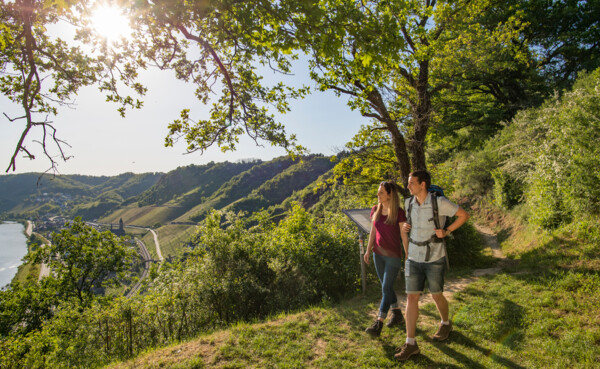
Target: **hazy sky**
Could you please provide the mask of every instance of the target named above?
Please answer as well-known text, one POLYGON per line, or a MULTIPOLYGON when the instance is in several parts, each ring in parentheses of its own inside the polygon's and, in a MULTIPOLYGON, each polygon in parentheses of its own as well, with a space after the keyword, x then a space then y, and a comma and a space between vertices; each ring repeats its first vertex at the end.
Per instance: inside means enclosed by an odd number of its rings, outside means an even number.
MULTIPOLYGON (((256 146, 253 140, 244 136, 236 152, 222 153, 216 145, 202 155, 198 152, 185 155, 185 142, 181 142, 170 149, 163 146, 169 122, 178 117, 181 109, 187 107, 191 108, 193 117, 197 118, 207 110, 194 96, 194 87, 171 78, 169 72, 150 72, 150 89, 142 109, 129 111, 124 119, 120 117, 114 104, 104 102, 104 96, 93 86, 79 92, 74 108, 62 107, 57 116, 52 119, 60 137, 72 147, 64 147, 68 155, 74 156, 65 162, 59 161, 60 174, 114 175, 126 172, 166 172, 181 166, 247 158, 271 159, 285 154, 284 150, 263 142, 263 147, 256 146)), ((338 98, 331 92, 316 92, 304 99, 293 103, 291 112, 282 117, 287 132, 297 134, 298 142, 314 153, 333 154, 347 142, 358 130, 361 124, 367 124, 368 120, 346 106, 346 98, 338 98)), ((10 158, 23 128, 23 122, 10 122, 2 115, 0 142, 0 163, 3 175, 8 167, 10 158)), ((42 155, 39 146, 31 141, 41 138, 40 131, 31 130, 26 147, 36 152, 36 160, 29 160, 22 157, 18 159, 16 173, 45 171, 49 166, 49 161, 42 155)), ((13 112, 13 116, 23 113, 3 97, 0 101, 3 112, 13 112)))
MULTIPOLYGON (((62 107, 56 117, 50 117, 58 131, 58 137, 72 146, 64 146, 67 155, 73 157, 65 162, 59 161, 59 174, 114 175, 126 172, 167 172, 180 166, 252 158, 267 160, 286 154, 284 150, 264 142, 262 147, 257 147, 252 139, 243 136, 236 152, 223 153, 215 146, 203 154, 198 153, 185 154, 185 141, 165 149, 164 142, 168 123, 177 118, 182 108, 190 108, 193 120, 204 118, 208 110, 194 97, 194 86, 176 80, 171 71, 144 71, 143 81, 149 88, 142 110, 129 110, 125 118, 121 118, 116 110, 117 106, 104 101, 105 97, 93 86, 80 90, 74 107, 62 107)), ((367 124, 368 120, 346 105, 347 97, 338 98, 331 92, 318 92, 308 77, 306 66, 299 62, 294 71, 295 75, 290 82, 295 85, 306 84, 313 90, 313 94, 304 99, 292 103, 292 111, 281 118, 289 134, 296 134, 299 143, 309 149, 311 153, 334 154, 348 142, 362 124, 367 124)), ((0 173, 4 175, 23 128, 23 121, 11 122, 1 114, 0 121, 0 173)), ((21 157, 17 160, 16 171, 7 174, 45 171, 50 165, 37 144, 31 141, 41 139, 41 131, 31 130, 25 146, 36 154, 36 159, 32 161, 21 157)), ((18 105, 12 104, 4 96, 0 96, 0 110, 12 117, 23 114, 18 105)))

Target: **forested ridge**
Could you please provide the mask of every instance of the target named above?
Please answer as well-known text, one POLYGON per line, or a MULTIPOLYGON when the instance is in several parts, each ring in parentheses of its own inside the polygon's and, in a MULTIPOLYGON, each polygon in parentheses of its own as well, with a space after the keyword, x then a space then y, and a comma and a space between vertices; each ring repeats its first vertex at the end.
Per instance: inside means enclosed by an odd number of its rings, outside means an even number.
MULTIPOLYGON (((474 268, 496 268, 499 273, 478 278, 452 298, 450 316, 455 328, 447 343, 435 343, 428 338, 437 317, 433 304, 424 305, 417 334, 423 353, 401 365, 409 367, 522 368, 591 368, 600 360, 600 145, 599 1, 283 1, 123 2, 138 37, 116 45, 115 54, 88 55, 44 36, 44 27, 62 17, 83 28, 79 39, 104 51, 106 46, 89 28, 84 14, 59 1, 50 6, 32 0, 2 3, 2 63, 19 73, 3 73, 1 92, 23 108, 24 135, 33 127, 54 128, 46 115, 84 86, 98 83, 123 113, 142 104, 110 80, 115 75, 142 98, 145 91, 136 71, 150 64, 175 71, 177 78, 196 84, 198 100, 206 104, 216 94, 209 116, 196 119, 188 108, 169 124, 168 145, 185 138, 189 151, 202 151, 214 144, 231 151, 242 134, 283 147, 292 155, 265 162, 216 163, 180 168, 166 174, 128 174, 107 178, 57 176, 45 186, 60 189, 79 202, 63 209, 52 201, 35 205, 33 195, 18 184, 38 179, 34 174, 0 177, 10 194, 1 197, 7 217, 34 217, 53 211, 114 224, 118 222, 157 230, 169 257, 159 265, 155 261, 139 292, 128 298, 121 296, 135 273, 130 267, 139 259, 134 247, 113 234, 92 229, 78 218, 51 236, 52 247, 33 247, 25 262, 71 271, 15 283, 0 292, 0 363, 9 368, 71 368, 126 367, 159 368, 247 367, 376 368, 397 367, 392 354, 405 337, 401 329, 385 329, 378 340, 363 334, 377 306, 378 289, 373 268, 368 267, 366 295, 361 294, 359 251, 356 226, 340 210, 372 207, 381 180, 396 180, 404 196, 409 171, 426 168, 450 198, 471 213, 473 219, 455 232, 447 247, 452 267, 446 278, 470 276, 474 268), (287 74, 299 54, 308 57, 310 77, 318 89, 331 90, 365 117, 365 124, 338 156, 309 155, 263 105, 283 113, 289 110, 288 99, 303 97, 311 89, 264 85, 258 64, 287 74), (506 259, 499 263, 484 246, 475 223, 494 229, 506 259), (44 80, 56 83, 47 92, 37 88, 44 80), (202 63, 189 58, 194 52, 203 55, 202 63)), ((34 156, 19 141, 8 169, 15 167, 19 155, 34 156)), ((39 141, 61 147, 62 140, 39 141)), ((53 169, 59 156, 47 156, 53 169)), ((75 2, 84 11, 91 4, 75 2)))

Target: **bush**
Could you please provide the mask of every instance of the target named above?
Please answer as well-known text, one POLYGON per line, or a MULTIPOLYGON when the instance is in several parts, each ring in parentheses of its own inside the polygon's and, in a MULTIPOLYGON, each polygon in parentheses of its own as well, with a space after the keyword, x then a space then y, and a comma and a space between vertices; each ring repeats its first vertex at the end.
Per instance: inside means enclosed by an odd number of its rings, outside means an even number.
POLYGON ((463 267, 476 267, 483 264, 484 260, 482 256, 482 248, 484 244, 480 234, 469 221, 452 233, 451 237, 448 237, 446 244, 450 266, 451 268, 456 267, 460 268, 463 267))
POLYGON ((523 183, 509 174, 499 169, 491 170, 491 175, 494 182, 493 193, 494 203, 499 207, 508 210, 512 208, 522 201, 523 193, 523 183))
POLYGON ((586 75, 581 75, 571 91, 564 92, 562 96, 556 95, 538 108, 520 112, 502 134, 510 138, 502 149, 505 160, 502 167, 503 171, 522 181, 526 184, 525 196, 532 222, 546 228, 554 228, 563 223, 567 223, 574 217, 583 218, 600 214, 600 173, 595 169, 600 167, 600 123, 600 69, 586 75))

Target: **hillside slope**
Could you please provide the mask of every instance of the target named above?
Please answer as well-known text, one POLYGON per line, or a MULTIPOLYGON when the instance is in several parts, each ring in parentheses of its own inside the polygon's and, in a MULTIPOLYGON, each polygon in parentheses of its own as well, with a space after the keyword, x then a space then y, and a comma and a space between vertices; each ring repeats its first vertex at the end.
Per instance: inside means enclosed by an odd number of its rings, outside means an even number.
POLYGON ((0 176, 0 213, 11 213, 29 216, 38 216, 47 213, 59 214, 69 216, 81 216, 85 219, 91 219, 122 204, 127 200, 142 193, 153 186, 163 174, 159 173, 148 173, 140 174, 126 173, 111 177, 106 176, 96 177, 92 176, 70 175, 53 176, 36 173, 0 176))
MULTIPOLYGON (((454 328, 446 342, 435 342, 429 338, 440 321, 434 303, 422 301, 416 339, 422 352, 401 365, 407 368, 453 367, 457 368, 593 368, 600 359, 600 324, 597 317, 600 294, 600 229, 596 228, 567 229, 553 234, 544 233, 509 216, 489 214, 479 214, 479 221, 499 232, 502 249, 510 258, 496 265, 497 274, 474 277, 469 285, 454 293, 450 301, 450 315, 454 328)), ((405 334, 402 328, 384 328, 380 337, 374 340, 363 331, 374 319, 380 296, 378 284, 369 284, 366 295, 359 295, 332 306, 326 303, 322 306, 280 315, 258 323, 242 323, 203 335, 195 339, 146 353, 132 360, 110 365, 106 369, 205 368, 396 368, 400 364, 393 359, 395 348, 404 343, 405 334)))

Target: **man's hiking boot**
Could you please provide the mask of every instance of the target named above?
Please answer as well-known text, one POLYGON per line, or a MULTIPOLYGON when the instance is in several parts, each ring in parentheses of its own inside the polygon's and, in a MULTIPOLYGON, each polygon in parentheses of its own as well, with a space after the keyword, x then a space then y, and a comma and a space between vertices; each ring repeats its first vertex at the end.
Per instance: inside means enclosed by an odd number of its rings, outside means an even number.
POLYGON ((445 325, 440 323, 439 327, 437 331, 431 338, 435 341, 443 341, 447 339, 449 335, 449 334, 452 330, 452 324, 445 325))
POLYGON ((420 350, 417 343, 415 341, 415 345, 411 345, 407 343, 400 347, 395 351, 399 352, 394 355, 395 359, 399 361, 404 361, 408 359, 412 356, 420 353, 420 350))
POLYGON ((364 331, 372 336, 376 337, 380 336, 381 331, 383 326, 383 322, 377 319, 376 319, 374 323, 364 331))
POLYGON ((402 326, 405 324, 405 320, 402 313, 401 309, 392 309, 391 312, 391 317, 389 321, 388 321, 386 325, 390 328, 396 326, 402 326))

